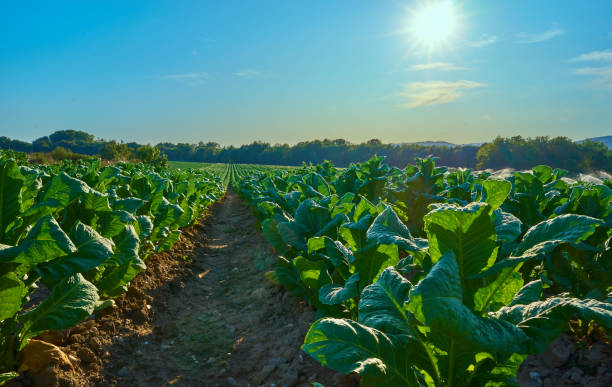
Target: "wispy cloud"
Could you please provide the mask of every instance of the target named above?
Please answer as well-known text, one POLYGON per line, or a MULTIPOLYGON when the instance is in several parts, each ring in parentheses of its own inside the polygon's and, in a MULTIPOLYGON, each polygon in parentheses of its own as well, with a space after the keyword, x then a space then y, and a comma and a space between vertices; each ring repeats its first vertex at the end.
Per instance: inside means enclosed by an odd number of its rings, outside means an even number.
POLYGON ((494 35, 483 34, 480 40, 474 42, 470 45, 473 47, 479 48, 487 46, 494 43, 498 41, 498 36, 494 35))
POLYGON ((172 81, 189 85, 200 85, 205 83, 210 77, 208 73, 204 72, 191 72, 193 73, 172 74, 164 75, 159 78, 172 81))
POLYGON ((397 95, 408 99, 408 102, 403 105, 408 108, 414 108, 423 106, 447 103, 454 101, 464 96, 464 90, 486 87, 487 85, 482 83, 464 80, 454 82, 438 81, 414 82, 404 86, 404 91, 397 95))
POLYGON ((440 62, 433 62, 435 63, 417 64, 411 66, 411 70, 417 71, 426 70, 452 71, 466 70, 469 68, 458 66, 452 63, 440 62))
POLYGON ((594 84, 599 87, 612 90, 612 66, 607 66, 603 67, 590 67, 580 68, 576 70, 576 74, 580 75, 596 77, 595 78, 594 84))
POLYGON ((516 35, 517 43, 527 44, 543 42, 564 34, 563 30, 559 28, 552 28, 543 32, 533 33, 529 33, 523 32, 516 35))
POLYGON ((261 76, 261 72, 257 70, 253 69, 242 69, 234 73, 234 76, 241 78, 254 78, 260 76, 261 76))
POLYGON ((570 60, 571 61, 576 62, 599 61, 612 61, 612 49, 608 49, 601 51, 595 51, 588 53, 583 54, 577 57, 570 60))
MULTIPOLYGON (((590 76, 594 78, 594 85, 603 88, 612 90, 612 66, 608 64, 597 67, 588 67, 578 68, 575 72, 577 75, 590 76)), ((571 62, 612 62, 612 48, 600 51, 594 51, 580 55, 577 57, 570 59, 571 62)))

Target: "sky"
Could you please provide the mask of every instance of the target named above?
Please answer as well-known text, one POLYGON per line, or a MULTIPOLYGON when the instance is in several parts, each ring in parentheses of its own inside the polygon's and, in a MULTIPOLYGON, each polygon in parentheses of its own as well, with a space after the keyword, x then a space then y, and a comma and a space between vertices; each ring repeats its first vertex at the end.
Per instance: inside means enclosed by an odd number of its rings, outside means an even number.
POLYGON ((240 145, 256 141, 294 144, 302 140, 343 138, 355 144, 375 137, 385 142, 444 141, 466 143, 489 141, 497 136, 567 136, 575 140, 612 134, 612 0, 571 1, 567 0, 459 1, 440 0, 254 1, 105 1, 3 1, 0 17, 0 135, 29 141, 62 129, 85 130, 96 137, 144 143, 214 141, 224 145, 240 145))

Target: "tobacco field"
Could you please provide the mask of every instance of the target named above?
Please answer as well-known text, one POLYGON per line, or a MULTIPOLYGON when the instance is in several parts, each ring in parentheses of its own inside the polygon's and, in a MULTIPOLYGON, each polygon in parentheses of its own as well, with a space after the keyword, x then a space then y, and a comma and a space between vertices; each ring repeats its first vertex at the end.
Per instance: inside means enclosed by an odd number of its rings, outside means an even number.
MULTIPOLYGON (((420 159, 402 169, 388 167, 381 156, 343 169, 328 163, 291 167, 233 164, 174 165, 171 169, 124 163, 102 166, 99 160, 48 165, 31 165, 11 159, 0 160, 0 384, 24 380, 39 361, 33 348, 43 348, 48 332, 67 332, 114 309, 152 256, 171 251, 186 229, 195 230, 204 215, 210 225, 232 221, 215 217, 219 214, 247 219, 237 211, 216 212, 210 208, 223 205, 242 206, 254 216, 252 231, 261 235, 263 246, 239 245, 240 254, 255 256, 259 248, 272 251, 271 262, 255 263, 262 269, 239 281, 261 281, 269 285, 250 291, 254 296, 236 309, 246 315, 268 300, 270 314, 291 302, 312 313, 305 332, 297 333, 302 348, 287 348, 286 369, 298 368, 289 385, 436 386, 479 386, 542 385, 542 376, 532 372, 528 384, 516 377, 528 357, 543 353, 562 334, 585 346, 601 345, 609 352, 612 328, 612 180, 570 178, 565 170, 539 165, 529 170, 504 173, 437 166, 435 157, 420 159), (297 357, 309 358, 324 371, 301 371, 297 357), (352 375, 350 380, 331 377, 335 375, 352 375), (281 292, 269 299, 266 292, 281 292)), ((235 367, 229 359, 211 373, 227 375, 216 385, 267 385, 268 375, 255 382, 255 372, 235 367)), ((222 256, 214 264, 228 265, 215 281, 223 283, 226 277, 248 270, 222 256)), ((203 318, 197 329, 211 337, 214 323, 228 318, 221 313, 210 321, 203 318)), ((222 231, 226 240, 251 231, 230 224, 222 231)), ((219 360, 216 355, 192 366, 194 374, 219 360)), ((612 374, 603 364, 589 375, 603 380, 612 374)), ((120 376, 100 376, 100 384, 123 384, 120 376)), ((206 305, 196 292, 190 293, 190 302, 206 305)), ((266 350, 251 355, 265 363, 266 350)), ((247 338, 249 326, 236 325, 247 338)), ((275 316, 269 315, 260 324, 271 324, 275 316)), ((285 366, 278 363, 269 372, 278 372, 285 366)), ((242 288, 235 282, 224 291, 242 288)), ((239 353, 240 340, 231 347, 239 353)))

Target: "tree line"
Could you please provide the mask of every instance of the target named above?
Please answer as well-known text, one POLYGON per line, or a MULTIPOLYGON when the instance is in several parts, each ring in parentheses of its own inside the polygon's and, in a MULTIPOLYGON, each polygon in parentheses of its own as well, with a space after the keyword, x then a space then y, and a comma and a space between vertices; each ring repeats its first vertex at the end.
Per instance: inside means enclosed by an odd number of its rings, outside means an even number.
POLYGON ((59 147, 82 155, 97 155, 108 160, 128 160, 135 157, 140 159, 205 162, 283 165, 300 165, 304 163, 318 163, 328 160, 341 167, 345 167, 353 162, 364 161, 375 155, 386 156, 386 162, 392 166, 403 168, 417 157, 432 155, 439 157, 439 164, 452 167, 485 168, 498 169, 505 168, 526 169, 539 164, 546 164, 556 168, 563 168, 573 172, 586 172, 594 170, 612 171, 612 152, 602 143, 588 140, 581 143, 575 142, 566 137, 546 137, 524 138, 520 136, 508 138, 498 137, 491 142, 482 145, 448 146, 412 143, 404 144, 385 144, 376 138, 356 145, 343 139, 329 139, 300 142, 292 146, 285 144, 272 144, 260 141, 238 147, 232 146, 221 147, 217 142, 200 142, 196 144, 163 142, 154 146, 97 139, 92 134, 74 130, 62 130, 40 138, 31 143, 0 136, 0 149, 8 149, 30 153, 50 153, 59 147))

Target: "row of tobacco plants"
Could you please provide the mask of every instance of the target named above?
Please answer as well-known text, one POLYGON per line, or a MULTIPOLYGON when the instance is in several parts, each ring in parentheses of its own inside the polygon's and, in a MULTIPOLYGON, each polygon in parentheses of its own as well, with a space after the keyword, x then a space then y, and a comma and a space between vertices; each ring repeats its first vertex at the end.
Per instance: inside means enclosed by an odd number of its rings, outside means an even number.
POLYGON ((169 249, 180 238, 180 228, 195 224, 202 211, 225 192, 220 180, 205 171, 163 170, 141 164, 119 164, 102 167, 99 160, 53 165, 25 166, 12 159, 0 160, 0 383, 14 377, 21 361, 21 355, 29 340, 48 330, 62 330, 72 327, 99 309, 112 305, 112 299, 126 291, 130 282, 145 266, 147 255, 169 249), (36 305, 31 305, 30 298, 41 286, 48 288, 48 296, 36 305))
POLYGON ((340 170, 327 163, 295 170, 256 175, 241 182, 240 195, 249 202, 260 222, 264 235, 280 256, 274 271, 267 273, 269 280, 306 299, 317 309, 319 318, 309 329, 302 349, 319 362, 342 373, 360 373, 363 386, 458 386, 513 385, 518 367, 528 354, 544 351, 548 343, 568 328, 569 320, 579 320, 610 334, 612 319, 611 182, 585 183, 565 178, 566 171, 540 165, 500 180, 487 173, 460 169, 451 171, 435 165, 435 158, 422 159, 402 170, 388 167, 379 157, 340 170))

